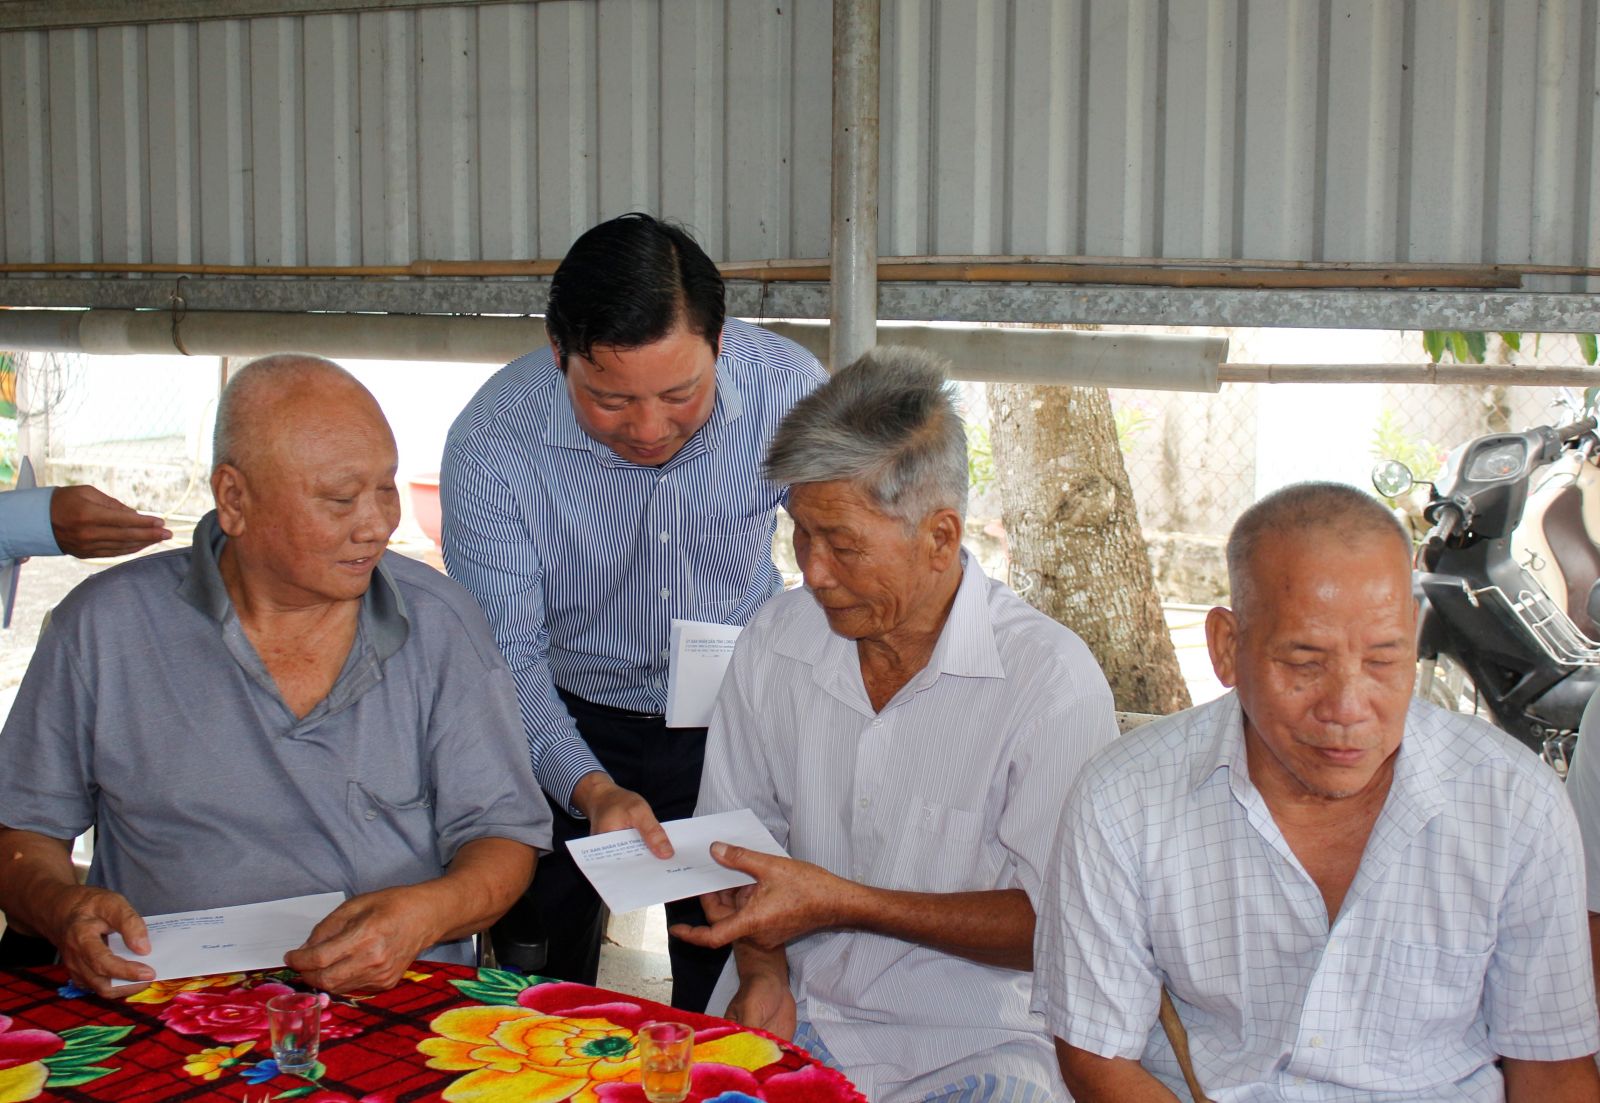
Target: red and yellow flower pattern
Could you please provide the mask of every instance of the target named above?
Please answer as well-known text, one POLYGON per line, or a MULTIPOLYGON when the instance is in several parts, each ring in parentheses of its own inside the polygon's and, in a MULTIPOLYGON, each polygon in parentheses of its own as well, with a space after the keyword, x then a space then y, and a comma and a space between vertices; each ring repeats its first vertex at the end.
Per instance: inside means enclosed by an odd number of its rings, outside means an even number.
MULTIPOLYGON (((448 1009, 431 1020, 434 1035, 417 1044, 431 1068, 464 1073, 442 1089, 441 1096, 449 1103, 643 1103, 636 1031, 650 1015, 639 1004, 626 1001, 594 1003, 595 990, 578 985, 555 982, 532 985, 516 993, 515 1000, 448 1009)), ((783 1064, 784 1049, 770 1037, 723 1022, 697 1029, 690 1103, 736 1093, 753 1100, 797 1098, 781 1089, 799 1087, 783 1064), (765 1081, 777 1080, 778 1095, 765 1094, 765 1081)))

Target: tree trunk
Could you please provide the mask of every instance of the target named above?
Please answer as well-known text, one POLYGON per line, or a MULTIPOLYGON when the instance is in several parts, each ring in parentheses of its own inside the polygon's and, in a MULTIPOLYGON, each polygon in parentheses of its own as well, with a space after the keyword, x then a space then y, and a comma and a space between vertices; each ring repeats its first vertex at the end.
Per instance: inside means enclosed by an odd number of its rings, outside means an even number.
POLYGON ((993 384, 988 388, 992 444, 1010 552, 1010 584, 1025 600, 1079 634, 1100 662, 1121 711, 1166 714, 1189 706, 1190 700, 1163 617, 1120 448, 1107 391, 1095 388, 993 384))

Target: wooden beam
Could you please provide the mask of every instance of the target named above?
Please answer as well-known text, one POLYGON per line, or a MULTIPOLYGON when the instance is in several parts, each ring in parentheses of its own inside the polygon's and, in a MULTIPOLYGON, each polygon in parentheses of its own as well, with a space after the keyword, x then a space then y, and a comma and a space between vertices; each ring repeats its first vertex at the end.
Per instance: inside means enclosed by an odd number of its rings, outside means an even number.
POLYGON ((334 13, 353 13, 461 5, 475 7, 512 0, 318 0, 142 0, 136 3, 125 0, 0 0, 0 31, 58 29, 279 16, 298 16, 334 13))

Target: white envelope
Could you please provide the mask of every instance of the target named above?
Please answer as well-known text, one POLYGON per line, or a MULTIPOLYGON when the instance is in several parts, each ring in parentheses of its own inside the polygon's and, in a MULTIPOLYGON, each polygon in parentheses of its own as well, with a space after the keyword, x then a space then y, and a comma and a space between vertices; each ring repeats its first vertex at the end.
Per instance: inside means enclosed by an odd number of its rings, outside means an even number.
POLYGON ((717 840, 773 855, 787 855, 750 809, 739 810, 663 823, 675 852, 672 859, 659 859, 649 851, 638 832, 631 828, 567 842, 575 861, 613 912, 623 912, 753 883, 753 878, 717 864, 710 854, 710 845, 717 840))
POLYGON ((302 945, 314 927, 345 900, 344 893, 332 892, 246 905, 165 914, 145 917, 152 949, 150 955, 134 955, 118 933, 107 937, 111 951, 119 956, 150 965, 156 972, 156 981, 282 967, 284 954, 302 945))
POLYGON ((671 728, 709 726, 715 700, 742 627, 674 618, 670 624, 669 643, 668 692, 664 726, 671 728))

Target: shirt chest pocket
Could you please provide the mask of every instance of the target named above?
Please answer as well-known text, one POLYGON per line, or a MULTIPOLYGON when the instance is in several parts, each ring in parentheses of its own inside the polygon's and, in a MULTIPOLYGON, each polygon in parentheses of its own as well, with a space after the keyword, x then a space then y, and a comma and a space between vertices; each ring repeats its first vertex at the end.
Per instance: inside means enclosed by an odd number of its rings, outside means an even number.
POLYGON ((981 879, 981 857, 982 817, 977 812, 914 798, 908 804, 908 817, 901 829, 891 865, 886 872, 896 887, 907 891, 940 892, 984 889, 994 887, 981 879))
POLYGON ((692 571, 695 584, 693 615, 699 619, 718 621, 720 614, 731 612, 743 600, 755 575, 771 561, 772 521, 770 514, 753 518, 721 518, 697 520, 689 544, 692 571))
POLYGON ((1378 1050, 1394 1056, 1422 1060, 1430 1048, 1460 1039, 1463 1030, 1479 1016, 1485 976, 1493 949, 1458 951, 1436 946, 1395 940, 1384 943, 1373 966, 1371 989, 1366 999, 1362 1034, 1366 1042, 1378 1050))
POLYGON ((357 757, 347 789, 348 808, 352 819, 362 823, 404 828, 419 822, 426 824, 432 819, 433 795, 429 773, 422 759, 422 749, 414 740, 395 739, 365 744, 357 757))

